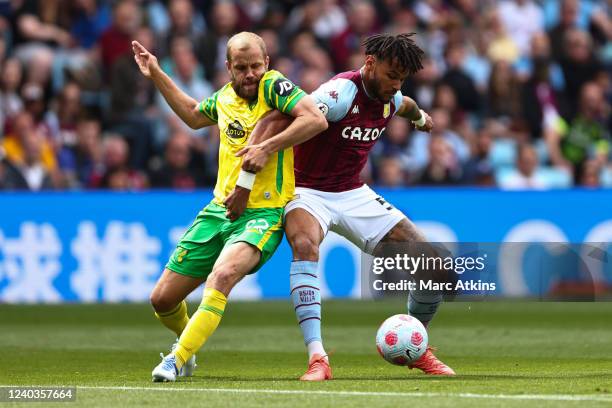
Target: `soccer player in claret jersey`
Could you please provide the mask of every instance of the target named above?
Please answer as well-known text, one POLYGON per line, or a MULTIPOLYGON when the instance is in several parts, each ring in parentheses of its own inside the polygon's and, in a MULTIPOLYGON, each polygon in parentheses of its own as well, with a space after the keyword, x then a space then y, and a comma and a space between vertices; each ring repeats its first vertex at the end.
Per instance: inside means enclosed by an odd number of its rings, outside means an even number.
MULTIPOLYGON (((407 118, 421 131, 431 131, 433 124, 430 116, 419 108, 414 100, 401 94, 400 88, 405 79, 422 68, 423 51, 413 41, 412 34, 382 34, 369 37, 363 43, 366 55, 364 65, 360 70, 341 73, 322 85, 311 95, 329 122, 327 130, 295 148, 296 198, 285 207, 285 230, 293 252, 293 260, 290 270, 291 295, 309 356, 309 367, 301 379, 307 381, 319 381, 333 378, 322 342, 321 329, 321 304, 318 271, 319 246, 329 230, 344 236, 368 254, 373 254, 385 243, 415 243, 427 247, 426 240, 410 220, 361 181, 359 175, 367 160, 369 151, 381 136, 392 116, 397 115, 407 118)), ((442 300, 442 293, 427 291, 411 291, 408 302, 408 312, 427 326, 442 300)), ((425 354, 411 366, 433 375, 455 375, 454 371, 434 356, 429 347, 425 354)), ((261 131, 271 136, 288 125, 291 119, 273 113, 259 124, 261 131)), ((253 171, 259 170, 252 156, 243 163, 243 168, 253 171)))
POLYGON ((203 209, 177 245, 151 295, 151 300, 157 318, 179 337, 171 351, 152 372, 153 381, 175 381, 177 375, 192 375, 195 364, 194 355, 216 329, 222 317, 230 290, 246 275, 256 271, 273 255, 283 236, 282 222, 283 208, 295 193, 292 144, 306 140, 327 128, 327 122, 310 97, 276 71, 268 70, 269 61, 263 40, 253 33, 244 32, 235 35, 228 41, 226 65, 231 81, 200 104, 180 90, 160 68, 156 58, 138 42, 132 42, 135 59, 143 75, 151 79, 178 116, 193 129, 218 124, 220 132, 219 171, 212 201, 203 209), (274 139, 275 144, 268 150, 272 159, 256 175, 241 171, 242 157, 237 154, 248 145, 253 129, 261 118, 274 109, 296 118, 294 122, 274 139), (185 300, 186 296, 206 280, 202 302, 197 311, 189 319, 185 300), (240 217, 236 216, 233 210, 238 202, 243 203, 240 217))

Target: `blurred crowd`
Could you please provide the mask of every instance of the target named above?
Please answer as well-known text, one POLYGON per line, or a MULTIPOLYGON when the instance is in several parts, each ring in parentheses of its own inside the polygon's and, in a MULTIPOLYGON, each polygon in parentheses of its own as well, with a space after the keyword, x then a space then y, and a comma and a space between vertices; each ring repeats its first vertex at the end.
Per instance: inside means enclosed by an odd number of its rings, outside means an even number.
POLYGON ((431 134, 415 131, 408 121, 395 117, 374 149, 362 177, 371 184, 389 187, 420 185, 474 185, 524 189, 612 186, 611 135, 612 0, 324 0, 302 1, 246 0, 0 0, 0 189, 88 189, 141 190, 151 188, 190 189, 214 185, 218 147, 217 127, 194 131, 182 124, 152 85, 140 73, 131 52, 133 38, 157 55, 162 67, 185 92, 200 101, 229 80, 225 67, 225 44, 230 35, 243 30, 255 31, 266 41, 272 68, 279 70, 309 93, 337 72, 361 68, 364 58, 360 42, 368 35, 381 32, 415 32, 418 44, 427 52, 423 70, 406 81, 402 90, 433 116, 435 127, 431 134))

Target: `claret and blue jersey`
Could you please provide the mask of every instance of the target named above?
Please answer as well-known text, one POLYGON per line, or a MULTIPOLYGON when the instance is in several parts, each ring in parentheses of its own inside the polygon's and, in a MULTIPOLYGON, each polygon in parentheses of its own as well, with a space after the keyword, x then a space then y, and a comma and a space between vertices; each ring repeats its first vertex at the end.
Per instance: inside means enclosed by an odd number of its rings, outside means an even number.
POLYGON ((331 192, 345 191, 357 188, 364 184, 358 176, 368 160, 368 153, 384 131, 389 121, 401 105, 403 96, 399 90, 389 102, 382 102, 369 96, 365 91, 360 70, 341 73, 322 85, 311 95, 319 108, 327 118, 329 125, 327 130, 304 143, 295 147, 295 168, 296 186, 331 192))

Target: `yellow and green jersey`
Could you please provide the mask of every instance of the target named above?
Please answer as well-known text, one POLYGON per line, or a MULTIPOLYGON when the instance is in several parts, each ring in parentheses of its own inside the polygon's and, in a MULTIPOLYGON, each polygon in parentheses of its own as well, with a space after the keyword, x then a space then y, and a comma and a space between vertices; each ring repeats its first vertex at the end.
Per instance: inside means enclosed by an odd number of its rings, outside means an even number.
MULTIPOLYGON (((230 82, 199 104, 199 110, 210 119, 217 122, 220 132, 219 169, 214 194, 214 202, 222 205, 223 201, 235 186, 242 163, 242 158, 234 155, 248 144, 249 137, 259 119, 272 109, 276 109, 288 115, 305 93, 277 71, 271 70, 266 72, 260 81, 257 100, 250 102, 237 95, 230 82)), ((254 185, 246 208, 272 208, 283 207, 294 195, 295 186, 293 150, 289 148, 271 155, 265 167, 257 173, 254 185)))

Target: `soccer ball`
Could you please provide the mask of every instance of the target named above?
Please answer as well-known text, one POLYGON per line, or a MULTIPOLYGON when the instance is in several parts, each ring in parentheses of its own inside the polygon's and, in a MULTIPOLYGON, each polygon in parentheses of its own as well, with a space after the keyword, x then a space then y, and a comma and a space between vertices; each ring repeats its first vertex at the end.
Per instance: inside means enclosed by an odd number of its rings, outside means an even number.
POLYGON ((377 333, 376 340, 377 348, 380 355, 388 362, 395 365, 407 365, 419 359, 425 353, 428 343, 428 335, 426 329, 419 320, 405 314, 397 314, 386 319, 379 328, 377 333))

